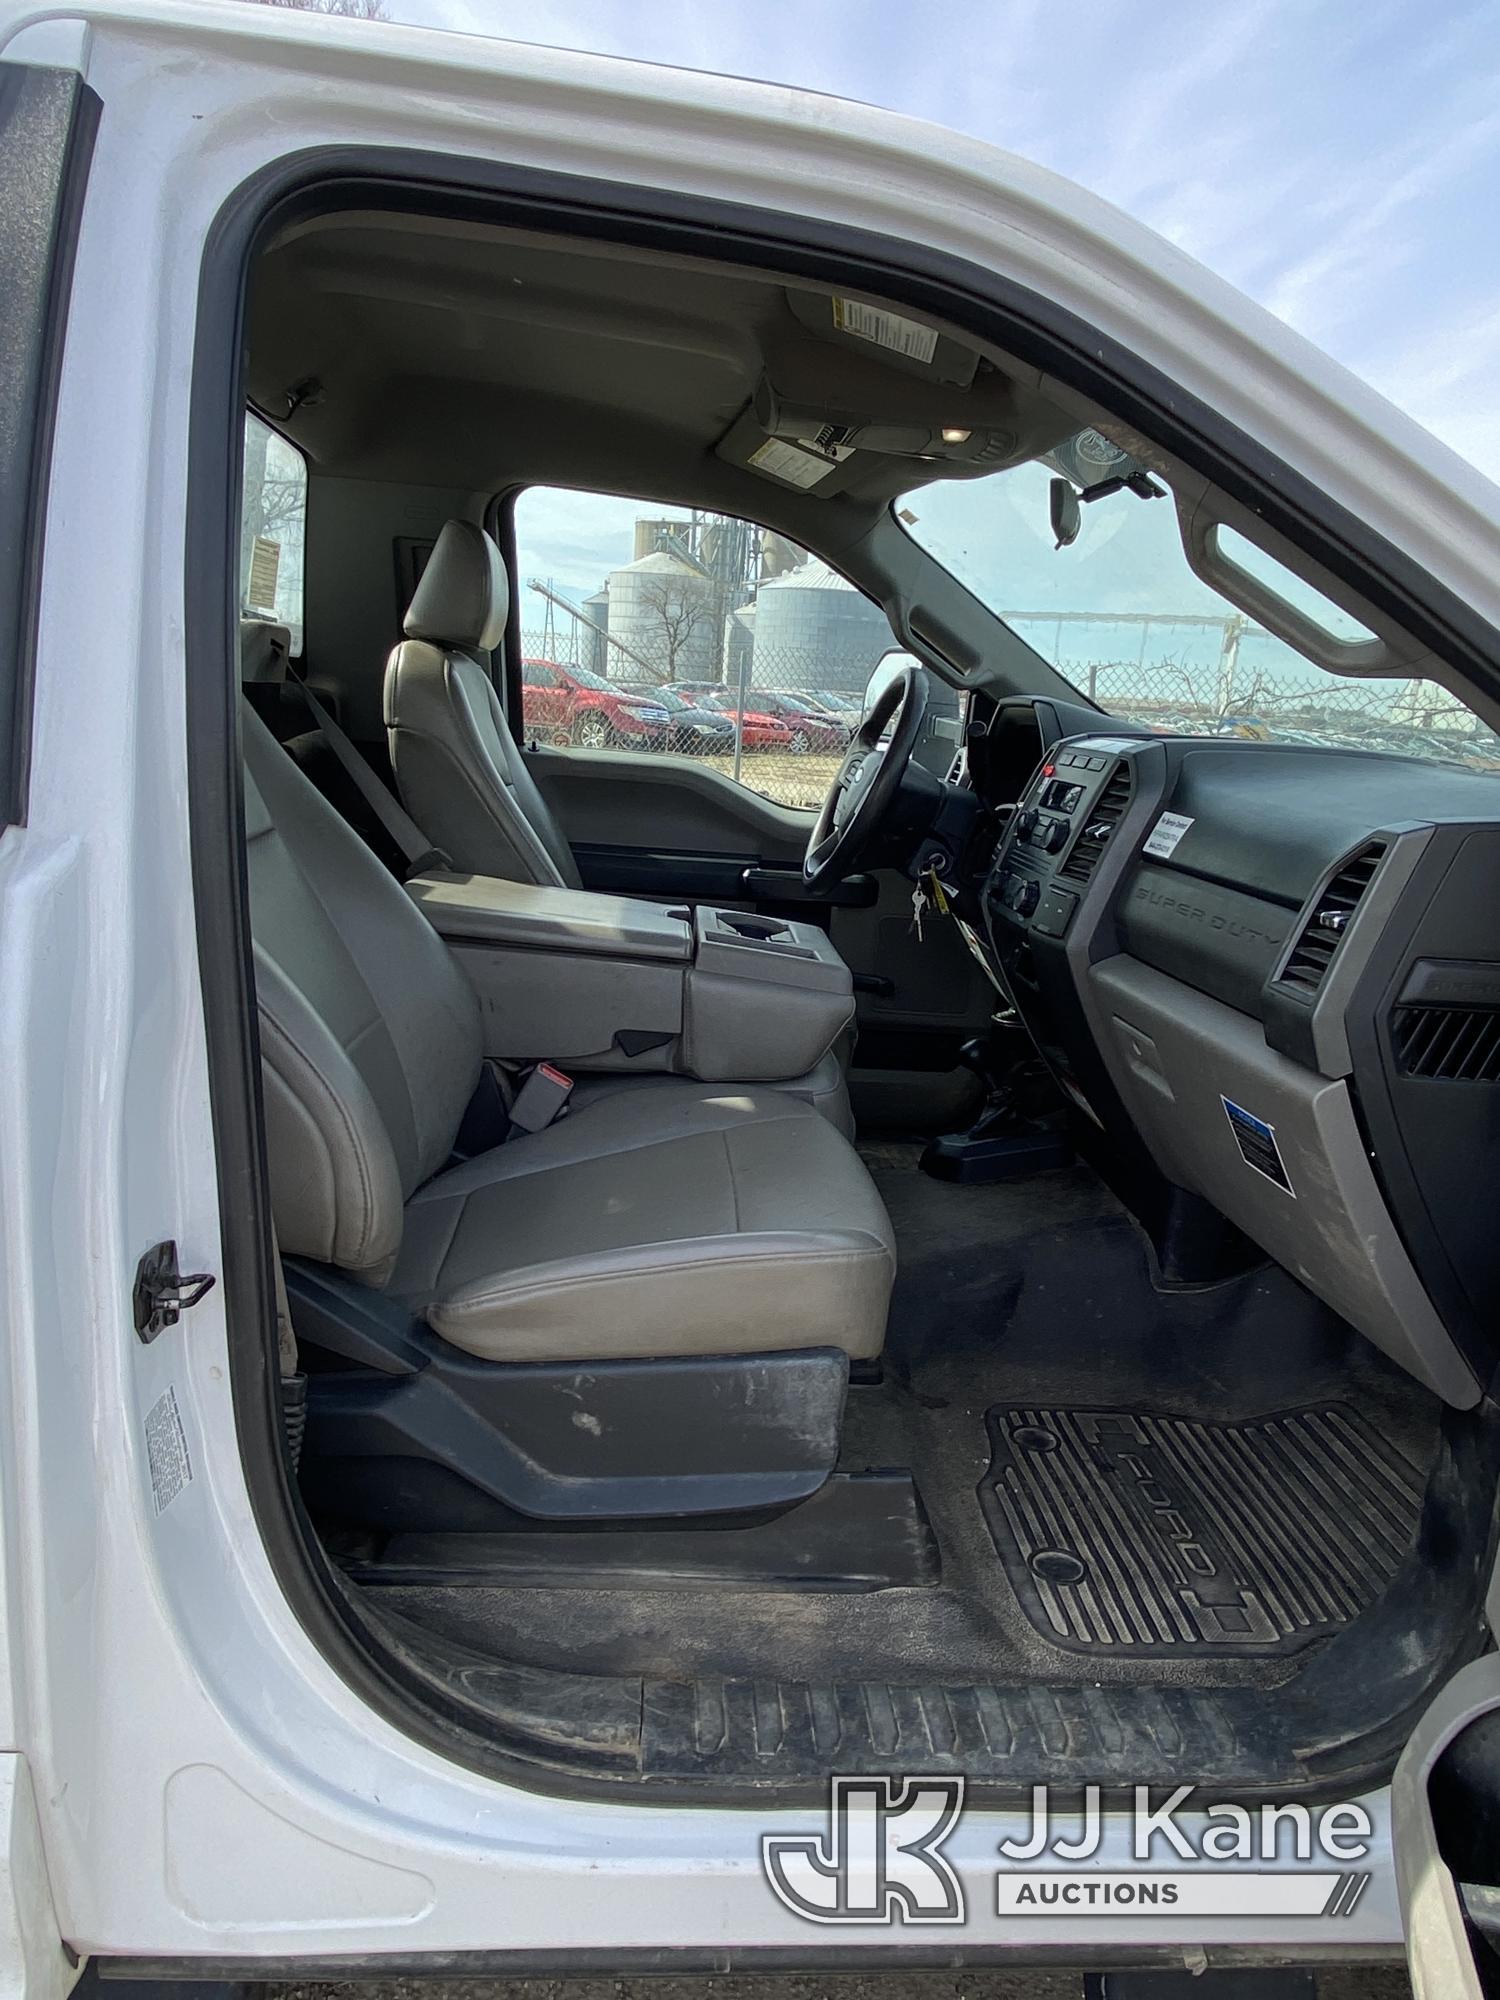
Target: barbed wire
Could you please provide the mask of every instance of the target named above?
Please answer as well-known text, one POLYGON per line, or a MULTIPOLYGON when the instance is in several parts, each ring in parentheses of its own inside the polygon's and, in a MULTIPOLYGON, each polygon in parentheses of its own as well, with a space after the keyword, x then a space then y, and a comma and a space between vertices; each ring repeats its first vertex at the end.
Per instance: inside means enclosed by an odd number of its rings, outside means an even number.
MULTIPOLYGON (((523 723, 529 741, 699 756, 763 795, 793 807, 820 803, 861 712, 864 686, 876 661, 825 647, 754 648, 743 657, 743 677, 717 683, 687 674, 649 678, 650 648, 637 647, 627 676, 616 659, 606 674, 601 658, 560 625, 553 633, 523 632, 523 723)), ((1207 659, 1201 628, 1219 623, 1196 618, 1181 650, 1171 647, 1174 620, 1136 621, 1148 629, 1129 657, 1080 645, 1090 620, 1075 613, 1062 673, 1105 712, 1167 734, 1256 738, 1354 748, 1454 762, 1479 770, 1500 771, 1500 740, 1454 696, 1430 681, 1341 678, 1312 668, 1302 677, 1255 658, 1258 629, 1236 619, 1238 644, 1207 659)), ((1121 622, 1101 615, 1098 626, 1117 628, 1121 622)))

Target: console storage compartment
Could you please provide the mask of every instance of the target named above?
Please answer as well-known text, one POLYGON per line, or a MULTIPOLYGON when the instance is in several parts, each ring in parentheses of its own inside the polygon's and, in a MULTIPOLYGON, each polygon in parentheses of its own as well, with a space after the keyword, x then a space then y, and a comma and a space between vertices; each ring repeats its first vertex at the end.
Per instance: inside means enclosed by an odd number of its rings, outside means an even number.
POLYGON ((686 982, 685 1072, 704 1080, 770 1081, 800 1074, 818 1061, 852 1018, 854 1004, 850 971, 826 935, 814 926, 744 912, 699 906, 694 915, 694 960, 686 982))
POLYGON ((406 890, 458 956, 481 1002, 487 1056, 514 1061, 552 1060, 574 1070, 682 1074, 708 1081, 773 1082, 814 1070, 853 1017, 852 977, 828 938, 815 927, 735 910, 679 907, 581 891, 436 871, 409 879, 406 890))

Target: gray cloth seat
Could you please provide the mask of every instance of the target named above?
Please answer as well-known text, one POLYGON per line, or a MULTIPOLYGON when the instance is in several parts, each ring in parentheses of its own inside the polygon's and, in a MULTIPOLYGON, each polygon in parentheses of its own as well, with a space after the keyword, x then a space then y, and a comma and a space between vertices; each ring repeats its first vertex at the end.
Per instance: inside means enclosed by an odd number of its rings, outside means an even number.
POLYGON ((736 1354, 833 1345, 859 1357, 879 1351, 894 1270, 894 1242, 880 1198, 853 1148, 811 1105, 777 1090, 642 1079, 600 1090, 554 1126, 450 1166, 457 1130, 482 1070, 478 1004, 448 949, 401 888, 298 770, 246 703, 242 705, 248 867, 273 1211, 281 1250, 333 1265, 405 1304, 451 1344, 493 1361, 736 1354))
POLYGON ((405 640, 390 655, 384 680, 384 714, 392 766, 405 808, 431 841, 462 871, 549 886, 582 886, 571 848, 526 768, 482 657, 502 641, 508 614, 508 582, 499 549, 482 527, 454 518, 442 528, 404 619, 405 640))

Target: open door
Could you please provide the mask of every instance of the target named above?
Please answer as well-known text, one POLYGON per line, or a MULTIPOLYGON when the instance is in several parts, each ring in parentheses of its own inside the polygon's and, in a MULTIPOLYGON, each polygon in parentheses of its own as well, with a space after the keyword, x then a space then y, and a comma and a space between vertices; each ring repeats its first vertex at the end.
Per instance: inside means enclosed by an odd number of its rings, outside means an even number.
MULTIPOLYGON (((1400 1759, 1392 1783, 1392 1840, 1410 1971, 1416 2000, 1488 2000, 1500 1991, 1500 1654, 1492 1652, 1461 1669, 1422 1716, 1400 1759)), ((1492 1631, 1500 1614, 1500 1589, 1492 1579, 1487 1608, 1492 1631)))

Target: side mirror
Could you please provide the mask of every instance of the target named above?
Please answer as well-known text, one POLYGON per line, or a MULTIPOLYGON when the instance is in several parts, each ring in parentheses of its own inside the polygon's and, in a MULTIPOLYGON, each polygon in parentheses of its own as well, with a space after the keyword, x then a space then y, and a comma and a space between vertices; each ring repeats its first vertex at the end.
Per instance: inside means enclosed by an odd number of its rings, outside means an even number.
POLYGON ((1078 493, 1069 480, 1059 476, 1050 481, 1049 507, 1051 527, 1055 537, 1055 547, 1059 550, 1073 544, 1077 539, 1081 525, 1081 507, 1078 493))

